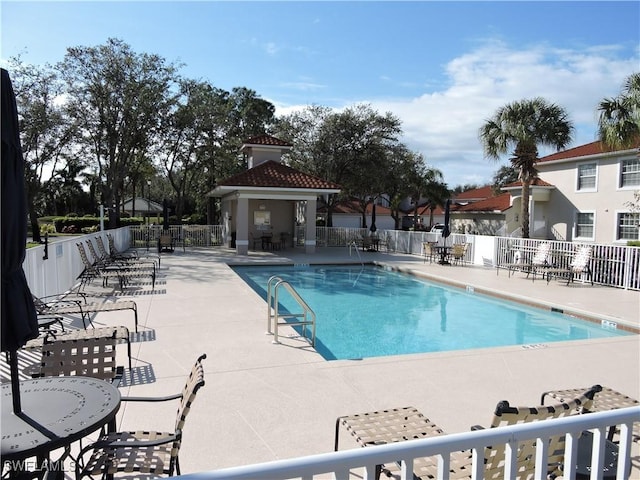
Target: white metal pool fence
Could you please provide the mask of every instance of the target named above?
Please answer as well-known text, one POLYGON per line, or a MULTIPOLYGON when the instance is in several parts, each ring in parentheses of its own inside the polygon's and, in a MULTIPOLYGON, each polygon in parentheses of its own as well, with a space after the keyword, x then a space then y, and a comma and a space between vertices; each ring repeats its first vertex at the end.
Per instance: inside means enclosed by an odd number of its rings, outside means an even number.
MULTIPOLYGON (((157 241, 162 231, 162 225, 126 227, 117 229, 57 240, 46 247, 41 245, 27 250, 23 266, 31 291, 38 296, 54 295, 72 288, 76 283, 84 267, 75 244, 100 236, 107 245, 107 233, 114 237, 117 249, 124 250, 132 247, 157 251, 157 241)), ((453 234, 445 240, 448 245, 465 242, 469 244, 464 260, 466 264, 500 268, 513 259, 513 252, 518 250, 524 255, 535 250, 540 242, 550 242, 557 258, 567 263, 578 245, 570 242, 475 235, 453 234)), ((625 289, 640 290, 640 248, 616 245, 591 244, 594 250, 591 265, 594 283, 625 289)), ((219 248, 231 241, 225 234, 221 225, 187 225, 169 227, 177 248, 202 247, 219 248)), ((379 250, 421 256, 423 242, 444 242, 439 233, 389 230, 378 230, 377 235, 380 241, 379 250)), ((366 229, 355 228, 317 227, 317 246, 349 248, 349 244, 371 233, 366 229)), ((296 229, 293 241, 294 248, 304 244, 304 229, 296 229)), ((586 281, 586 278, 578 277, 576 281, 586 281)))
POLYGON ((618 460, 615 479, 628 480, 631 465, 632 426, 634 422, 640 422, 640 407, 630 407, 622 409, 578 415, 501 427, 432 437, 364 448, 360 448, 264 463, 182 475, 180 480, 203 480, 288 479, 292 478, 309 479, 321 479, 334 478, 338 480, 353 478, 375 479, 376 465, 398 462, 400 467, 399 480, 413 479, 412 466, 415 458, 436 456, 439 469, 437 479, 449 480, 449 462, 452 453, 471 449, 473 456, 473 465, 469 475, 470 480, 483 480, 484 448, 504 445, 506 457, 504 479, 514 479, 519 442, 536 439, 535 479, 540 480, 547 478, 547 443, 552 436, 566 435, 563 474, 564 480, 576 479, 577 440, 582 431, 594 432, 590 458, 591 480, 602 480, 607 431, 611 425, 619 425, 618 460))

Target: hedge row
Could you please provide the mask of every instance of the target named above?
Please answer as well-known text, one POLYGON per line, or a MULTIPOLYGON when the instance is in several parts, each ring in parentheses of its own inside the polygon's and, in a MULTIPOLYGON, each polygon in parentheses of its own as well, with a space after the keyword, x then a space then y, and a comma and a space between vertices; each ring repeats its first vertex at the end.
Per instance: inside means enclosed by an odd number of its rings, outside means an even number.
MULTIPOLYGON (((80 217, 72 214, 64 217, 43 217, 38 220, 43 226, 47 224, 53 224, 57 233, 90 233, 98 230, 100 222, 100 218, 98 217, 87 215, 80 217)), ((204 224, 202 216, 194 215, 185 219, 180 223, 176 217, 170 217, 169 224, 176 225, 181 223, 186 224, 204 224)), ((120 217, 120 226, 134 226, 144 224, 145 219, 138 217, 120 217)), ((108 228, 108 216, 104 221, 106 227, 108 228)))
MULTIPOLYGON (((72 216, 67 216, 65 217, 52 217, 50 220, 53 224, 57 233, 76 233, 96 231, 99 227, 100 223, 100 218, 91 216, 76 217, 72 216)), ((139 225, 143 223, 142 218, 120 218, 120 226, 124 226, 139 225)), ((108 226, 108 218, 105 218, 105 227, 108 226)))

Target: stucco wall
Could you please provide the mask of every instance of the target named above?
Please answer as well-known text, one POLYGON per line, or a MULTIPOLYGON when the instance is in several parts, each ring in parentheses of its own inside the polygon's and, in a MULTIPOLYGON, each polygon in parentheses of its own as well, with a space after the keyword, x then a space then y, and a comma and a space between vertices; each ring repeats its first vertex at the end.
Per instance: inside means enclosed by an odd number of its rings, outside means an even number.
POLYGON ((634 152, 622 155, 609 154, 602 156, 595 156, 574 161, 551 164, 538 164, 539 177, 557 187, 551 194, 549 203, 545 208, 549 230, 555 238, 564 240, 591 241, 602 243, 616 243, 617 213, 631 211, 627 203, 633 201, 633 192, 639 188, 619 188, 620 166, 623 159, 633 158, 634 152), (582 191, 577 190, 577 168, 580 163, 597 163, 596 189, 582 191), (575 238, 575 221, 577 212, 594 212, 594 239, 575 238))

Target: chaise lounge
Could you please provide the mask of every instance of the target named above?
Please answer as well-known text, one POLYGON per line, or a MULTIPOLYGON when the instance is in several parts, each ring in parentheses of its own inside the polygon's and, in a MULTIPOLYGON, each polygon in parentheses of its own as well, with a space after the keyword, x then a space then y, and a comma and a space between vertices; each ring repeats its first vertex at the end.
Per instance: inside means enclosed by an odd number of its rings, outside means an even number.
MULTIPOLYGON (((361 447, 366 447, 429 437, 444 434, 444 430, 413 407, 404 407, 339 417, 336 421, 334 449, 338 451, 340 427, 344 427, 361 447)), ((526 407, 511 407, 507 401, 498 402, 490 427, 494 428, 526 422, 538 421, 578 414, 581 408, 589 409, 597 392, 602 389, 597 385, 579 394, 571 400, 548 406, 526 407)), ((448 463, 450 479, 471 479, 473 456, 471 450, 452 453, 449 459, 439 459, 435 457, 416 458, 413 463, 414 478, 425 479, 441 478, 438 473, 440 462, 448 463)), ((536 461, 536 439, 517 444, 515 475, 510 476, 511 480, 533 478, 536 461)), ((484 479, 504 479, 506 462, 505 445, 498 447, 484 449, 484 479)), ((564 437, 553 437, 548 440, 546 461, 549 475, 560 474, 564 458, 564 437)), ((396 464, 376 467, 376 479, 383 470, 389 477, 400 467, 396 464)), ((482 428, 474 425, 473 430, 482 428)))
POLYGON ((545 269, 551 266, 549 263, 549 257, 551 250, 551 243, 545 242, 537 245, 530 262, 515 262, 499 265, 497 267, 497 274, 499 271, 499 267, 507 267, 508 271, 509 278, 514 270, 526 270, 528 275, 533 273, 533 281, 539 269, 545 269))
POLYGON ((560 276, 567 276, 567 285, 573 282, 576 275, 586 273, 592 285, 593 285, 593 278, 591 269, 589 265, 592 254, 592 247, 587 245, 579 246, 575 255, 567 267, 552 268, 546 269, 545 273, 547 277, 547 284, 549 283, 553 275, 560 276))

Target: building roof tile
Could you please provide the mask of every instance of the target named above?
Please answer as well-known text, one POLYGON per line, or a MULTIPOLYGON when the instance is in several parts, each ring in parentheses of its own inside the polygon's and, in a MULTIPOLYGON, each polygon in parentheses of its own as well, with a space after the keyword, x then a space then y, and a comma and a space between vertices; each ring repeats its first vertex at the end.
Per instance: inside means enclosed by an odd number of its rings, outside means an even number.
POLYGON ((550 161, 567 159, 587 156, 599 154, 603 153, 607 151, 599 140, 589 143, 548 155, 539 159, 537 163, 542 163, 550 161))
POLYGON ((511 195, 508 193, 504 193, 499 195, 491 197, 464 205, 457 205, 455 209, 452 209, 452 212, 487 212, 504 211, 511 207, 511 195))
POLYGON ((484 186, 479 188, 467 190, 455 196, 454 200, 457 202, 459 201, 481 199, 485 199, 494 195, 493 191, 491 186, 484 186))
MULTIPOLYGON (((355 200, 346 200, 338 202, 334 207, 333 213, 344 214, 361 214, 359 202, 355 200)), ((391 215, 391 211, 388 207, 376 204, 376 215, 391 215)), ((366 214, 372 214, 372 205, 370 202, 366 207, 366 214)), ((323 212, 327 212, 327 208, 324 204, 322 207, 318 208, 318 211, 323 212)))
MULTIPOLYGON (((554 185, 547 182, 539 178, 535 178, 531 183, 531 187, 532 186, 553 187, 554 185)), ((513 182, 504 186, 503 188, 507 188, 522 187, 522 181, 518 180, 520 181, 513 182)))

